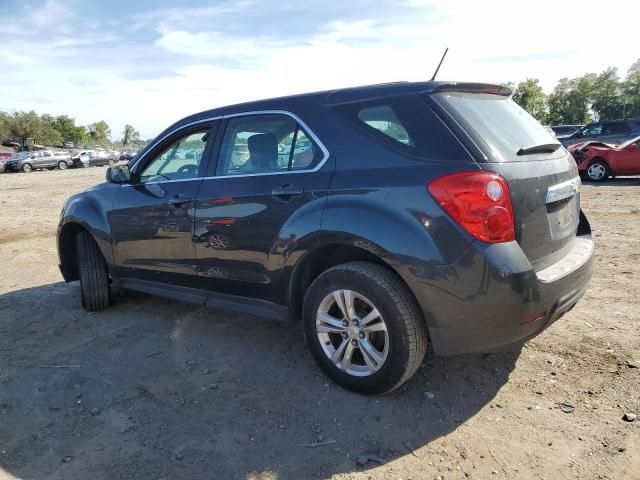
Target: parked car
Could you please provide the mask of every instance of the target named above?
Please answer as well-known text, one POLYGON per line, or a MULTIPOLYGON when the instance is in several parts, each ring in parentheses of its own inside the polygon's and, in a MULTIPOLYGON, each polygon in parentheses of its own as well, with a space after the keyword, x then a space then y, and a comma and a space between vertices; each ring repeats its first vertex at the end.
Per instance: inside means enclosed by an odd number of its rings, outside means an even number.
POLYGON ((34 169, 53 168, 65 169, 73 164, 69 155, 63 152, 54 152, 50 150, 40 150, 35 152, 24 152, 24 155, 18 154, 5 162, 5 171, 22 171, 26 173, 30 172, 34 169))
POLYGON ((4 172, 5 170, 4 165, 5 161, 6 161, 12 157, 16 153, 8 152, 0 152, 0 173, 4 172))
POLYGON ((121 154, 119 158, 121 160, 131 160, 138 152, 135 150, 124 150, 121 154))
POLYGON ((568 137, 559 138, 560 142, 566 147, 579 143, 594 140, 617 145, 623 143, 640 134, 640 118, 628 118, 630 119, 602 121, 592 123, 584 127, 568 137))
POLYGON ((542 126, 509 98, 509 88, 480 84, 433 82, 403 82, 294 96, 235 105, 192 115, 166 129, 128 164, 107 169, 107 182, 68 198, 61 213, 57 239, 61 273, 67 282, 79 280, 82 305, 90 311, 109 307, 111 285, 273 319, 301 319, 309 347, 320 368, 339 385, 361 393, 383 393, 398 387, 416 372, 428 348, 441 355, 492 351, 520 345, 542 331, 574 306, 585 291, 594 267, 590 225, 580 208, 580 182, 576 162, 542 126), (282 142, 290 145, 289 157, 278 156, 282 142), (202 154, 188 159, 183 153, 196 149, 202 154))
POLYGON ((640 135, 639 135, 619 145, 608 144, 601 142, 592 141, 574 145, 568 148, 574 157, 578 165, 579 172, 583 178, 597 182, 601 182, 612 176, 640 175, 640 135))
POLYGON ((95 166, 114 165, 115 163, 114 155, 108 151, 104 151, 84 150, 85 151, 80 151, 73 155, 71 157, 74 167, 85 167, 95 166))
POLYGON ((583 125, 561 125, 557 126, 549 126, 554 132, 557 138, 562 138, 567 137, 573 134, 584 127, 583 125))
POLYGON ((69 149, 74 148, 74 143, 70 141, 68 141, 63 144, 63 148, 65 148, 69 149))

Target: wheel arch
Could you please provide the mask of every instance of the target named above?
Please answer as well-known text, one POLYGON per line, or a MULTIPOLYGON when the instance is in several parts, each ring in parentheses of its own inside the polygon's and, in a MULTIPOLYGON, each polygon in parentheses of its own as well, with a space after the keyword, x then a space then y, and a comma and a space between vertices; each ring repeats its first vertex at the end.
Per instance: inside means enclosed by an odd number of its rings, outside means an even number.
POLYGON ((312 282, 324 271, 341 264, 357 261, 364 261, 373 263, 383 266, 393 273, 406 288, 418 303, 412 290, 398 272, 369 242, 362 240, 360 244, 357 240, 351 244, 339 243, 330 243, 319 246, 308 252, 297 262, 289 279, 288 298, 288 303, 291 315, 296 320, 300 320, 305 294, 312 282))
POLYGON ((94 205, 74 198, 65 208, 64 216, 58 229, 57 240, 61 272, 66 282, 78 280, 78 268, 75 238, 82 231, 88 232, 96 243, 105 261, 108 271, 112 271, 113 260, 110 231, 106 218, 94 205))
POLYGON ((76 222, 66 222, 61 228, 58 234, 58 250, 60 265, 60 270, 65 281, 68 282, 79 280, 78 261, 76 243, 76 238, 79 233, 84 232, 90 233, 86 227, 76 222))

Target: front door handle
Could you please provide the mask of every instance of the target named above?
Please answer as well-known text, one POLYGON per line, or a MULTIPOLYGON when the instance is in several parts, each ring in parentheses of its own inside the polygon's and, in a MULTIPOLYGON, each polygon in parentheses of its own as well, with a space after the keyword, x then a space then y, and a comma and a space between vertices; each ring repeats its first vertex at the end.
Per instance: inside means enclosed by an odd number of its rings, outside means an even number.
POLYGON ((272 194, 274 197, 278 197, 284 200, 288 200, 292 197, 301 195, 304 193, 304 189, 296 187, 295 185, 289 184, 284 184, 283 186, 277 187, 272 190, 272 194))
POLYGON ((182 207, 191 203, 191 198, 189 198, 182 194, 178 194, 173 198, 168 201, 169 205, 173 206, 176 208, 182 208, 182 207))

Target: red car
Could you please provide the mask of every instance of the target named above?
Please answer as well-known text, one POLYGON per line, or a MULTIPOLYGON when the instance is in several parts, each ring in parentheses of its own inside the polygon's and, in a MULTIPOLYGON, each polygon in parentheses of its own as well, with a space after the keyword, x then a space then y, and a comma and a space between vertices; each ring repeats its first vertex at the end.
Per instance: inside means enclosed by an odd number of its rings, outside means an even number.
POLYGON ((595 141, 591 141, 570 146, 569 150, 576 160, 580 174, 583 178, 596 182, 600 182, 605 180, 609 177, 632 175, 640 175, 640 135, 619 145, 613 145, 595 141))

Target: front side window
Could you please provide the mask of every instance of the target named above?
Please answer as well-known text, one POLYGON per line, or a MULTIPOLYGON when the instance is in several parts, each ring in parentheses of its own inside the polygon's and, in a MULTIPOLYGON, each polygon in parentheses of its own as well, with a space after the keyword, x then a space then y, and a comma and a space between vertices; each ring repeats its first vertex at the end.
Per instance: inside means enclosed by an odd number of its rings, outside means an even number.
POLYGON ((217 170, 219 176, 273 173, 312 168, 319 163, 323 155, 320 149, 294 119, 285 114, 258 114, 231 118, 228 122, 221 147, 217 170))
POLYGON ((199 172, 208 138, 208 129, 196 132, 183 137, 172 144, 147 164, 140 174, 140 182, 145 183, 150 182, 189 179, 197 177, 199 172))
POLYGON ((593 136, 602 134, 602 123, 595 123, 585 127, 585 128, 583 132, 583 136, 593 136))

